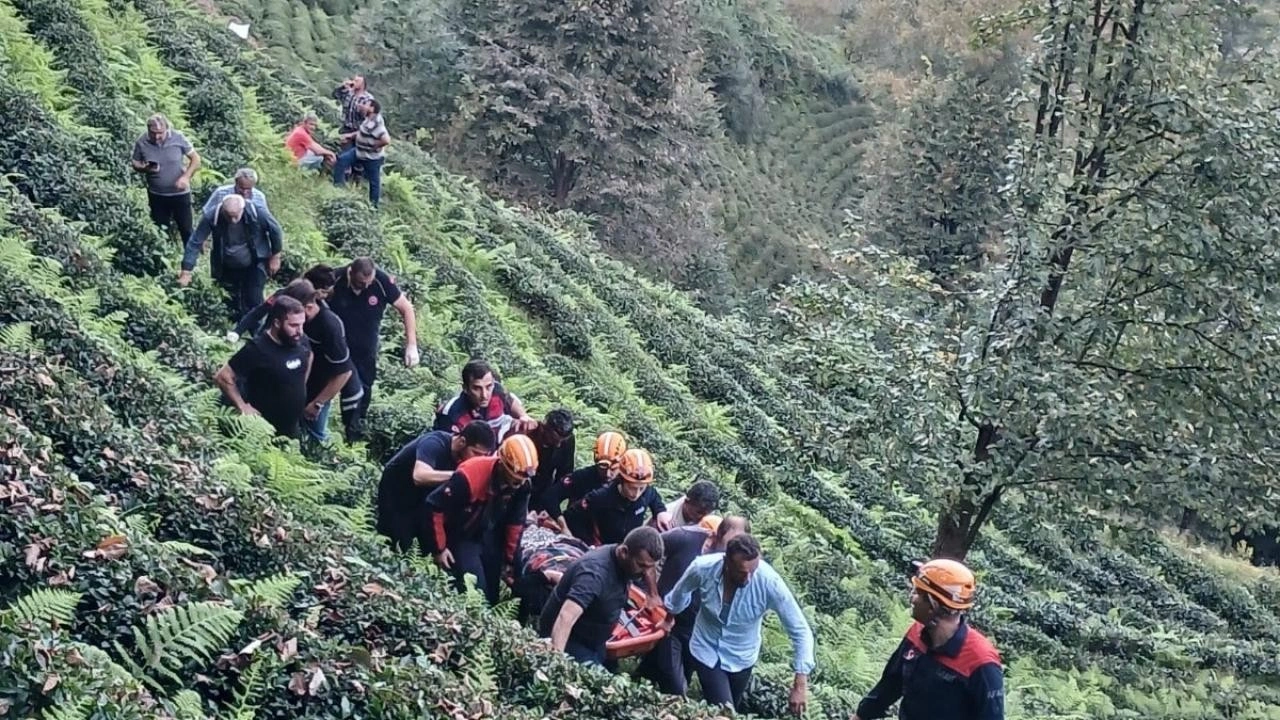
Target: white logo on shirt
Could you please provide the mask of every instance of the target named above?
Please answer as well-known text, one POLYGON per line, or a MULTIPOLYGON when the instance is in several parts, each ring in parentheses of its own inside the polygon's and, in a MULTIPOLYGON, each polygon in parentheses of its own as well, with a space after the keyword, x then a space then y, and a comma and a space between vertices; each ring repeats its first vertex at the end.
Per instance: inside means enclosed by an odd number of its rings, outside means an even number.
POLYGON ((302 360, 297 358, 287 360, 286 364, 286 368, 290 370, 295 370, 302 366, 302 360))

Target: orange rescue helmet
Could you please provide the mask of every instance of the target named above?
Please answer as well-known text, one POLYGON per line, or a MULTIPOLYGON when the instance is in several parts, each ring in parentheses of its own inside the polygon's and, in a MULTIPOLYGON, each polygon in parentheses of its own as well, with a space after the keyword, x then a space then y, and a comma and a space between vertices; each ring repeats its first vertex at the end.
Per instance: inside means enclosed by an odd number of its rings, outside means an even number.
POLYGON ((640 448, 633 448, 626 451, 619 461, 618 467, 619 479, 626 482, 644 484, 653 483, 654 463, 648 451, 640 448))
POLYGON ((595 464, 609 466, 617 462, 627 450, 627 443, 623 434, 613 431, 606 431, 597 436, 594 449, 595 464))
POLYGON ((717 532, 722 520, 721 516, 710 514, 703 517, 698 523, 698 527, 708 530, 709 532, 713 534, 717 532))
POLYGON ((531 478, 536 474, 539 462, 538 453, 536 446, 532 439, 523 434, 510 435, 499 445, 498 454, 499 462, 511 475, 525 479, 531 478))
POLYGON ((963 564, 957 561, 948 559, 935 559, 918 565, 911 582, 915 590, 929 595, 945 606, 953 610, 968 610, 973 606, 976 589, 975 575, 963 564))

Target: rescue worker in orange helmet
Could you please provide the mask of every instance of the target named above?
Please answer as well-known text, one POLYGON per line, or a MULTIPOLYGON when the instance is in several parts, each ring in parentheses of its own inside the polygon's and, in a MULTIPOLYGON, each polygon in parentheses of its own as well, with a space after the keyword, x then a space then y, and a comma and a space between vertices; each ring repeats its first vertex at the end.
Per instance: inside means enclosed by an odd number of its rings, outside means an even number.
POLYGON ((619 459, 616 478, 610 485, 592 491, 565 511, 566 525, 573 535, 593 545, 619 543, 630 531, 645 523, 645 510, 651 511, 656 521, 655 525, 661 531, 668 529, 664 518, 669 518, 666 506, 652 484, 654 480, 654 464, 649 452, 639 448, 630 448, 619 459))
POLYGON ((914 622, 889 660, 881 679, 859 705, 851 720, 874 720, 884 717, 891 705, 901 698, 898 720, 1004 720, 1003 674, 1000 656, 989 640, 967 623, 966 613, 974 604, 976 581, 973 572, 960 562, 948 559, 935 559, 928 562, 912 564, 910 603, 914 622))
POLYGON ((453 574, 459 590, 465 589, 463 575, 473 574, 490 604, 497 603, 499 583, 504 566, 512 566, 527 513, 531 480, 539 464, 536 446, 527 435, 514 435, 502 441, 495 456, 478 457, 462 462, 450 479, 427 496, 429 534, 436 563, 453 574))
POLYGON ((594 464, 577 469, 568 476, 551 485, 543 502, 547 517, 558 524, 564 533, 569 533, 569 528, 563 517, 562 507, 566 501, 571 505, 579 501, 590 492, 607 485, 616 478, 619 461, 628 448, 625 437, 620 432, 604 431, 597 436, 594 447, 594 464))

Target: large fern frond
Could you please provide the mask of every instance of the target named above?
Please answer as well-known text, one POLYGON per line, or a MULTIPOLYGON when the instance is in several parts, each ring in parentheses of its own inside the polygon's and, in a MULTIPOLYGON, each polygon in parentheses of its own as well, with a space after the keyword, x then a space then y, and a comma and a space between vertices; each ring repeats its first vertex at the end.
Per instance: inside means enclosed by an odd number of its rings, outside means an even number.
POLYGON ((282 609, 289 600, 301 581, 296 575, 286 573, 282 573, 253 581, 241 590, 245 597, 261 606, 274 609, 282 609))
POLYGON ((0 349, 16 352, 26 352, 30 350, 33 344, 32 327, 31 322, 20 322, 0 326, 0 349))
POLYGON ((228 716, 232 720, 254 720, 257 711, 256 704, 260 698, 265 687, 265 681, 274 662, 275 656, 270 653, 263 653, 256 656, 252 662, 242 675, 242 685, 234 694, 234 704, 228 716))
MULTIPOLYGON (((133 628, 135 648, 141 660, 137 665, 143 676, 149 678, 148 672, 155 672, 168 679, 178 682, 178 677, 173 673, 187 660, 210 661, 213 653, 228 641, 243 619, 243 614, 238 610, 212 602, 200 602, 171 607, 147 618, 144 626, 133 628)), ((126 660, 135 665, 132 659, 117 643, 117 648, 126 660)))
POLYGON ((174 695, 173 700, 174 713, 177 720, 203 720, 206 716, 203 706, 203 700, 199 694, 189 689, 183 689, 174 695))
POLYGON ((47 710, 42 716, 42 720, 89 720, 94 706, 91 698, 85 698, 72 705, 63 705, 54 707, 47 710))
POLYGON ((81 593, 65 590, 42 588, 33 591, 19 599, 10 607, 5 609, 0 616, 11 617, 19 624, 38 624, 47 625, 52 624, 69 625, 74 621, 75 611, 81 597, 81 593))

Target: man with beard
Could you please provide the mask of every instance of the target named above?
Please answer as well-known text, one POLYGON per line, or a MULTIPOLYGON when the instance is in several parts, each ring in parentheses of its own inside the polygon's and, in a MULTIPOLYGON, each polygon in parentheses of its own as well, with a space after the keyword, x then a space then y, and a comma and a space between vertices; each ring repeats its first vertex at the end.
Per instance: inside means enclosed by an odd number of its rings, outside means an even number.
POLYGON ((939 558, 924 562, 912 562, 910 605, 914 622, 889 660, 878 683, 859 704, 851 720, 873 720, 884 717, 892 705, 900 699, 898 717, 902 720, 1004 720, 1003 672, 999 653, 989 640, 967 622, 967 613, 974 606, 976 582, 973 572, 960 562, 939 558))
POLYGON ((215 375, 215 381, 231 404, 245 415, 259 415, 274 427, 277 434, 293 438, 299 436, 299 421, 307 399, 307 382, 313 355, 304 339, 305 307, 292 297, 279 297, 269 311, 267 330, 242 347, 215 375))
POLYGON ((621 612, 627 603, 630 583, 654 571, 664 552, 661 538, 655 528, 641 527, 630 531, 620 544, 603 545, 585 554, 564 573, 542 611, 538 631, 541 637, 550 638, 552 646, 580 662, 606 665, 606 645, 621 612))
MULTIPOLYGON (((724 552, 729 542, 737 536, 750 531, 749 521, 743 516, 731 515, 721 519, 713 515, 706 515, 697 524, 678 527, 662 534, 665 556, 657 582, 658 591, 664 596, 670 592, 693 562, 700 556, 724 552)), ((689 645, 700 604, 698 598, 694 597, 687 608, 676 616, 674 625, 665 637, 644 658, 637 669, 637 675, 653 681, 662 693, 683 696, 694 671, 689 645)))
POLYGON ((477 359, 469 361, 461 370, 461 380, 462 390, 453 398, 438 407, 433 428, 457 433, 470 422, 481 421, 490 425, 500 440, 510 433, 527 432, 536 425, 536 421, 529 417, 521 401, 515 394, 508 391, 497 380, 491 366, 484 360, 477 359))
MULTIPOLYGON (((807 701, 807 679, 815 664, 813 633, 802 611, 785 582, 761 556, 760 544, 752 535, 743 533, 729 541, 723 554, 706 555, 696 558, 665 599, 669 613, 680 614, 696 598, 700 603, 689 645, 692 661, 707 703, 739 709, 759 655, 763 617, 770 610, 776 612, 793 645, 793 669, 795 674, 788 705, 792 714, 803 714, 807 701)), ((667 622, 673 624, 675 619, 669 616, 667 622)))

